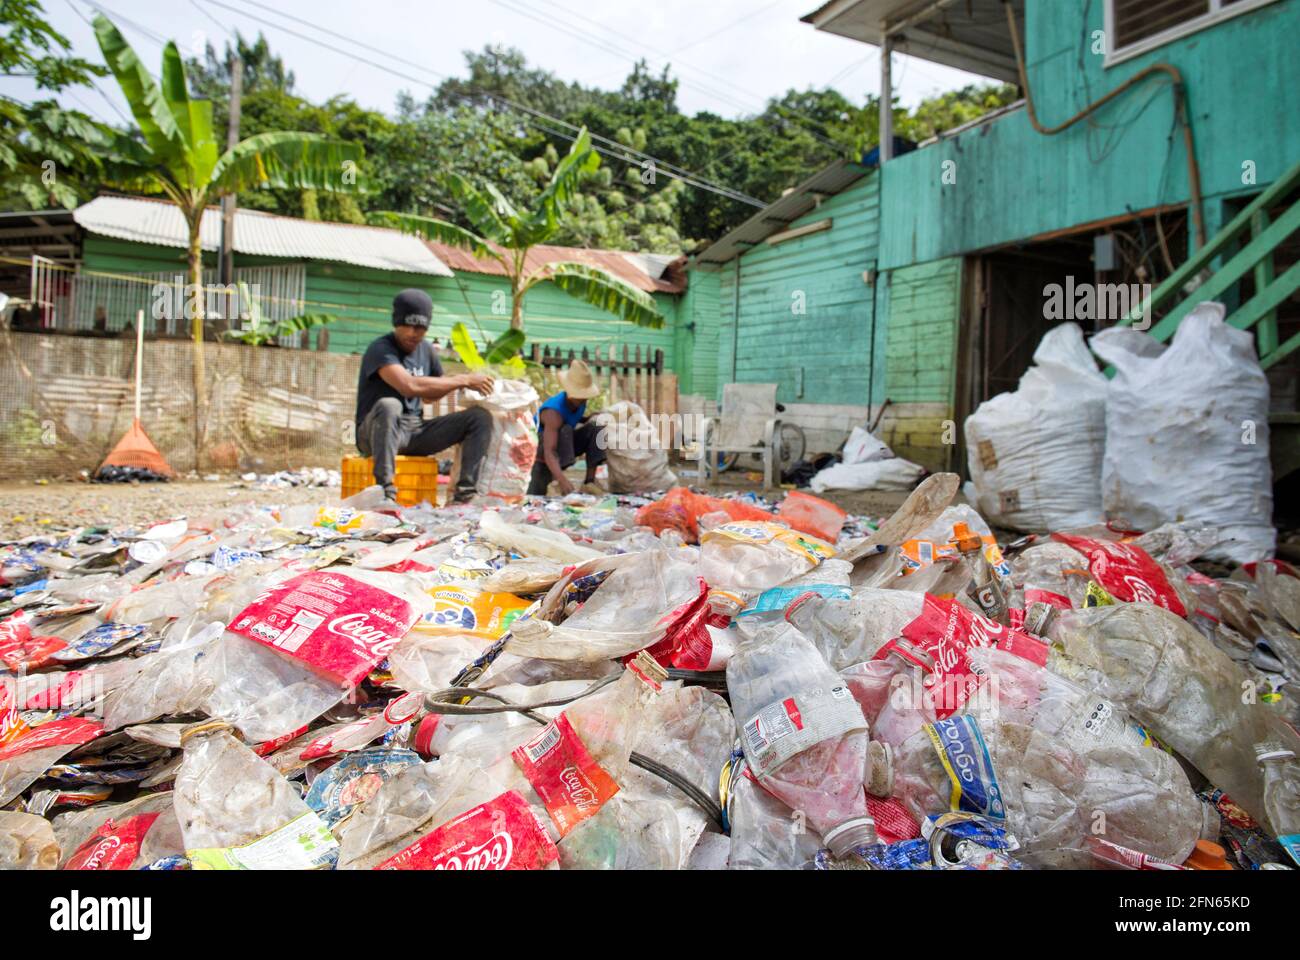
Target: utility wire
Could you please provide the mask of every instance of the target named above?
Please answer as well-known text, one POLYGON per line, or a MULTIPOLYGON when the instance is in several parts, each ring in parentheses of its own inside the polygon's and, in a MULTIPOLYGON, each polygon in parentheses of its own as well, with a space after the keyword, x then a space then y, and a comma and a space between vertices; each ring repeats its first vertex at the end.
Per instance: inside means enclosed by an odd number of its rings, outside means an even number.
MULTIPOLYGON (((692 186, 757 207, 767 206, 764 202, 734 189, 707 180, 666 161, 595 133, 590 133, 594 149, 603 156, 642 166, 653 163, 655 171, 692 186)), ((273 28, 281 30, 308 42, 408 81, 437 90, 437 85, 323 41, 217 0, 205 1, 273 28)), ((390 60, 411 65, 445 79, 450 79, 446 75, 356 40, 280 11, 273 11, 252 0, 243 0, 249 5, 305 25, 363 48, 382 54, 390 60)), ((562 119, 486 91, 475 91, 477 96, 541 120, 545 120, 576 131, 581 128, 562 119)), ((553 135, 572 142, 576 137, 548 128, 553 135)), ((469 95, 459 94, 462 99, 470 99, 469 95)))

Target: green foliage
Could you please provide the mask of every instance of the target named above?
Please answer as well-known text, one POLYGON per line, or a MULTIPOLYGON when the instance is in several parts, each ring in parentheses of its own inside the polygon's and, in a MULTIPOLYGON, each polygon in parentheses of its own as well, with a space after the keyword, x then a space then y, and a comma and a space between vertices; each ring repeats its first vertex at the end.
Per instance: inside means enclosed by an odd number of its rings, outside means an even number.
MULTIPOLYGON (((0 209, 42 209, 55 206, 73 207, 91 196, 102 177, 101 157, 115 140, 115 132, 80 112, 66 109, 47 97, 28 104, 0 94, 0 209)), ((39 90, 57 92, 76 87, 88 88, 94 78, 108 73, 104 67, 69 55, 69 41, 44 19, 42 7, 36 0, 2 0, 0 14, 6 29, 0 36, 0 75, 30 78, 39 90)))
POLYGON ((519 355, 525 343, 525 336, 523 330, 509 329, 488 344, 484 353, 480 353, 467 328, 461 321, 452 326, 450 338, 451 344, 459 359, 470 371, 490 370, 510 378, 520 378, 526 374, 526 361, 519 355))
POLYGON ((257 299, 252 294, 246 282, 239 281, 239 301, 243 314, 240 328, 224 331, 224 336, 248 345, 259 346, 275 342, 281 337, 303 332, 335 322, 340 318, 336 315, 320 313, 308 313, 277 321, 266 318, 257 299))

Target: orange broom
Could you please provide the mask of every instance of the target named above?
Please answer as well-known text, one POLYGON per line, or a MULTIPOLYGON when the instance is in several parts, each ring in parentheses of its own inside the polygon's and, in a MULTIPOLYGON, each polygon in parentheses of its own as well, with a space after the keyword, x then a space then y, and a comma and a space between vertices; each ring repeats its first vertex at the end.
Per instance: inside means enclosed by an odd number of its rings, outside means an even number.
POLYGON ((175 472, 149 438, 141 426, 141 405, 144 313, 141 309, 137 314, 135 371, 134 418, 131 427, 104 460, 99 469, 110 466, 143 468, 168 478, 175 477, 175 472))

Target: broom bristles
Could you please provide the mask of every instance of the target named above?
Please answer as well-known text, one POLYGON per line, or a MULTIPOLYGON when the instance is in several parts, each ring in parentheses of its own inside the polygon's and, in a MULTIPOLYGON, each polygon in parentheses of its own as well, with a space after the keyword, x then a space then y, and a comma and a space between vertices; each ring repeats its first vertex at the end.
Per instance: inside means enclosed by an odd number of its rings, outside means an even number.
POLYGON ((175 472, 155 446, 144 431, 138 419, 134 420, 132 426, 105 459, 101 465, 101 469, 106 466, 133 467, 145 469, 164 476, 175 477, 175 472))

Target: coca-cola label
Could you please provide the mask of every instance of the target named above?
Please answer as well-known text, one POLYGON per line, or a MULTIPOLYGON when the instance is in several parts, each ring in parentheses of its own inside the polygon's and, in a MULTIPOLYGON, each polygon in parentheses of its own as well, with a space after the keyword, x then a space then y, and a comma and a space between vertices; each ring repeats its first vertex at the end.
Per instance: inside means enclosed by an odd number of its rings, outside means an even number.
POLYGON ((970 651, 973 647, 995 647, 1042 666, 1047 663, 1048 644, 1022 631, 1002 625, 979 615, 951 599, 939 599, 926 594, 921 614, 902 630, 903 645, 892 641, 879 650, 875 659, 883 659, 895 651, 926 670, 926 695, 938 718, 943 719, 957 711, 983 683, 984 677, 971 666, 970 651), (919 660, 908 644, 923 652, 919 660))
POLYGON ((103 733, 103 726, 99 722, 82 718, 69 718, 61 720, 54 720, 32 728, 0 748, 0 763, 33 751, 61 746, 70 748, 84 744, 103 733))
POLYGON ((314 571, 291 579, 253 600, 232 622, 230 630, 301 661, 348 686, 357 686, 409 630, 418 616, 410 604, 403 599, 364 582, 333 571, 314 571))
POLYGON ((742 737, 745 756, 749 767, 760 778, 773 773, 790 758, 821 742, 838 738, 854 730, 866 730, 868 725, 861 708, 846 686, 839 684, 832 687, 807 689, 768 705, 752 716, 743 726, 742 737))
POLYGON ((545 805, 562 838, 577 825, 597 813, 603 804, 619 791, 619 785, 593 758, 565 715, 561 715, 547 725, 539 735, 513 752, 512 757, 545 805))
POLYGON ((379 865, 376 869, 399 870, 521 870, 540 869, 558 859, 558 850, 522 795, 515 791, 508 791, 488 802, 477 806, 435 829, 379 865))
POLYGON ((18 714, 16 700, 9 679, 0 679, 0 748, 28 732, 30 728, 18 714))
POLYGON ((1120 601, 1147 603, 1162 607, 1179 616, 1186 616, 1186 610, 1160 566, 1146 551, 1134 544, 1111 541, 1101 541, 1055 532, 1051 537, 1088 556, 1090 573, 1111 596, 1120 601))
POLYGON ((64 869, 79 870, 128 870, 136 859, 146 834, 161 814, 155 812, 135 815, 119 821, 108 819, 76 850, 66 864, 64 869))
POLYGON ((360 749, 381 736, 389 730, 413 719, 423 704, 423 694, 418 692, 405 694, 391 701, 382 712, 365 716, 329 733, 311 740, 298 755, 303 760, 312 760, 347 751, 360 749))

